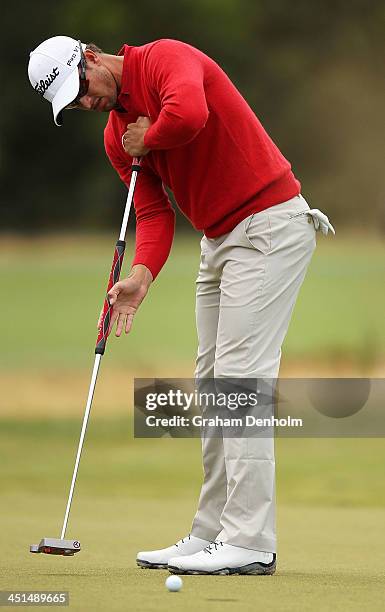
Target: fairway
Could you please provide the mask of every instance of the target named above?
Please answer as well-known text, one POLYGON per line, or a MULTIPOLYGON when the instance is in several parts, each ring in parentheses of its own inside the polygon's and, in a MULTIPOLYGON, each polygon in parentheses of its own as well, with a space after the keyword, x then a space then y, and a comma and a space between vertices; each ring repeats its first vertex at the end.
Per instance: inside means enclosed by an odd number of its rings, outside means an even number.
MULTIPOLYGON (((13 299, 2 302, 3 316, 0 324, 2 351, 0 358, 0 414, 20 418, 48 414, 52 419, 79 413, 87 394, 96 337, 96 324, 104 295, 106 278, 112 257, 114 238, 105 236, 50 236, 27 240, 18 238, 3 239, 0 249, 0 269, 7 292, 13 299)), ((377 236, 352 234, 320 239, 297 302, 283 349, 281 376, 345 376, 382 377, 385 371, 385 327, 382 322, 385 305, 383 282, 385 275, 385 246, 377 236)), ((170 258, 136 316, 130 337, 110 337, 96 396, 97 412, 106 414, 125 413, 129 407, 134 377, 192 377, 197 344, 195 326, 194 304, 195 280, 199 259, 199 233, 176 238, 170 258)), ((129 268, 133 239, 130 233, 123 275, 129 268)))
MULTIPOLYGON (((3 241, 0 251, 0 269, 7 292, 13 299, 3 302, 2 335, 2 369, 74 369, 89 367, 96 336, 96 324, 104 296, 106 279, 110 269, 115 238, 103 236, 50 237, 33 240, 3 241)), ((385 305, 383 282, 385 275, 385 245, 377 236, 339 234, 335 237, 318 237, 318 244, 298 299, 283 350, 283 367, 295 362, 309 363, 309 359, 331 367, 340 367, 347 363, 363 375, 368 375, 385 360, 385 328, 383 324, 385 305)), ((111 336, 108 351, 108 364, 129 369, 135 375, 180 375, 191 376, 196 352, 195 315, 195 283, 199 262, 199 233, 177 236, 170 258, 140 308, 128 342, 111 336)), ((130 234, 122 275, 128 272, 132 256, 133 238, 130 234)))
POLYGON ((47 420, 26 423, 4 421, 0 437, 2 497, 0 512, 3 551, 0 573, 0 587, 4 590, 69 590, 72 610, 196 610, 254 610, 261 605, 267 610, 382 610, 385 557, 383 471, 385 448, 382 440, 277 440, 279 537, 278 570, 274 577, 224 577, 186 576, 181 593, 168 593, 164 586, 167 571, 141 570, 135 566, 136 551, 170 544, 188 532, 196 504, 201 476, 198 440, 132 440, 129 420, 95 420, 90 426, 68 536, 80 539, 83 549, 77 556, 68 558, 29 554, 28 546, 44 536, 56 537, 62 520, 78 432, 78 422, 63 420, 60 425, 47 420))

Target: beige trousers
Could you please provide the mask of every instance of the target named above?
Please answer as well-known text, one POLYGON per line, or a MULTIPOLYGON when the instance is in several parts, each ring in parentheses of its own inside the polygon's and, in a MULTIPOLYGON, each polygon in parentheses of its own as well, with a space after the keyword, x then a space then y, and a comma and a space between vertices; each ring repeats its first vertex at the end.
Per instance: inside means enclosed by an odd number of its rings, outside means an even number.
MULTIPOLYGON (((282 344, 286 334, 297 296, 315 247, 315 230, 311 217, 305 214, 309 207, 302 195, 250 216, 241 222, 229 233, 215 239, 201 238, 201 263, 197 280, 196 315, 199 347, 196 364, 196 378, 229 377, 251 378, 264 377, 278 378, 282 344)), ((233 545, 268 552, 276 552, 275 507, 275 466, 273 438, 249 438, 203 437, 202 444, 204 478, 197 511, 192 526, 192 535, 209 540, 218 539, 233 545)))

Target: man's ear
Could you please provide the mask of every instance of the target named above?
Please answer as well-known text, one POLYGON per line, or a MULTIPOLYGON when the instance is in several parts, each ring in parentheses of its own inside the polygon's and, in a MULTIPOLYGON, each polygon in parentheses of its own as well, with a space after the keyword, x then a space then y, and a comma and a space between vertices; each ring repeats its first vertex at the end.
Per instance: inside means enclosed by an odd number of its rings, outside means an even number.
POLYGON ((89 49, 84 50, 84 55, 88 64, 91 64, 100 65, 101 63, 100 55, 89 49))

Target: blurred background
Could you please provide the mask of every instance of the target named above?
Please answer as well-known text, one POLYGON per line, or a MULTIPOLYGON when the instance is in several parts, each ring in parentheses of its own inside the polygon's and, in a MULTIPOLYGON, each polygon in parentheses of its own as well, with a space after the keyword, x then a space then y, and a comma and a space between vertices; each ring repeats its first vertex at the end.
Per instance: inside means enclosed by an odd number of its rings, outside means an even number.
MULTIPOLYGON (((69 0, 50 2, 20 0, 17 7, 7 2, 2 8, 1 60, 3 79, 0 120, 1 204, 0 263, 2 277, 0 433, 1 522, 5 535, 2 579, 10 587, 69 586, 79 599, 91 593, 87 576, 95 578, 92 609, 120 609, 119 604, 100 604, 103 589, 131 588, 131 596, 152 597, 153 582, 122 580, 122 567, 132 568, 136 550, 166 545, 187 533, 201 482, 199 440, 133 440, 131 426, 133 377, 192 377, 195 357, 194 285, 199 259, 199 236, 178 213, 177 234, 171 256, 141 308, 129 338, 111 338, 102 364, 72 517, 75 537, 86 540, 89 552, 70 561, 78 570, 55 570, 57 560, 28 558, 26 546, 43 536, 56 536, 62 518, 91 371, 97 321, 127 192, 108 162, 103 146, 104 115, 66 112, 64 128, 54 127, 50 105, 34 93, 27 78, 28 53, 46 38, 63 33, 95 44, 113 54, 125 43, 137 46, 161 37, 177 38, 194 45, 215 59, 233 80, 293 167, 310 206, 325 211, 338 231, 336 237, 320 238, 283 347, 282 376, 385 376, 385 245, 385 190, 383 164, 385 86, 383 76, 385 5, 381 0, 325 0, 321 2, 301 0, 140 0, 69 0), (101 536, 117 543, 104 556, 97 547, 101 536)), ((353 584, 361 586, 349 604, 378 609, 372 567, 384 567, 384 544, 375 528, 383 517, 383 469, 385 454, 383 440, 278 440, 278 495, 282 553, 280 593, 258 585, 256 595, 270 595, 271 609, 283 609, 277 597, 286 597, 284 610, 306 607, 310 592, 331 609, 353 584), (332 566, 326 582, 337 587, 327 592, 316 578, 332 566), (301 599, 290 605, 290 589, 301 582, 301 599), (359 569, 345 567, 347 557, 359 569)), ((126 271, 134 248, 134 222, 131 218, 126 259, 126 271)), ((245 586, 237 582, 237 597, 246 597, 245 586)))
MULTIPOLYGON (((337 228, 337 237, 320 240, 284 346, 283 373, 316 375, 322 372, 373 376, 383 371, 385 351, 384 305, 384 278, 385 188, 382 169, 383 161, 385 85, 383 77, 385 9, 382 1, 374 0, 368 5, 364 0, 315 2, 279 0, 162 0, 143 0, 138 4, 128 0, 39 2, 30 3, 22 0, 17 9, 24 16, 15 29, 16 12, 9 3, 3 10, 2 60, 6 81, 1 100, 1 255, 8 294, 15 297, 3 305, 3 366, 12 373, 17 368, 75 369, 76 375, 88 363, 99 305, 102 301, 113 245, 120 226, 126 189, 107 160, 103 145, 104 114, 65 113, 65 124, 61 129, 53 125, 51 106, 34 93, 27 78, 28 55, 44 38, 63 33, 97 44, 107 52, 116 53, 124 42, 137 46, 161 37, 174 37, 195 45, 218 61, 241 91, 291 164, 311 207, 323 209, 337 228)), ((173 252, 135 322, 132 337, 111 343, 107 363, 139 375, 191 376, 193 370, 196 347, 194 323, 194 284, 198 263, 199 236, 180 213, 173 252)), ((130 220, 126 270, 134 247, 135 219, 130 220)))
POLYGON ((122 190, 103 153, 102 132, 107 117, 67 113, 63 130, 54 126, 49 105, 32 91, 26 73, 29 52, 47 37, 64 34, 97 44, 108 53, 116 53, 123 44, 140 45, 161 37, 177 38, 196 46, 215 59, 234 81, 273 138, 292 163, 295 172, 302 181, 304 194, 310 198, 314 206, 325 208, 340 228, 349 226, 385 228, 385 191, 383 179, 383 111, 385 100, 383 72, 385 9, 382 0, 326 0, 322 2, 278 0, 143 0, 138 3, 128 0, 61 0, 54 2, 19 0, 17 13, 10 2, 2 10, 3 31, 1 60, 6 84, 2 91, 1 140, 2 228, 27 232, 67 228, 71 230, 115 228, 120 218, 122 190))

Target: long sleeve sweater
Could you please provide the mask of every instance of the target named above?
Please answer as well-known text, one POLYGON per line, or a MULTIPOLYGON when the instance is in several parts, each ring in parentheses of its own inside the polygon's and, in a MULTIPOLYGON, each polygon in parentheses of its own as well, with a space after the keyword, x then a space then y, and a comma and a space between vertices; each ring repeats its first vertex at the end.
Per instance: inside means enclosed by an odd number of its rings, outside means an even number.
POLYGON ((121 89, 117 100, 122 110, 111 111, 105 130, 105 149, 112 164, 127 185, 130 180, 132 159, 122 148, 121 138, 128 123, 134 123, 140 115, 149 117, 152 123, 145 135, 144 145, 151 150, 142 160, 142 171, 138 178, 134 202, 137 221, 136 248, 133 264, 141 263, 148 267, 155 279, 169 255, 174 233, 174 212, 164 187, 171 188, 179 208, 195 228, 204 232, 209 239, 229 232, 247 216, 294 197, 300 190, 300 184, 293 174, 291 166, 273 142, 250 107, 225 73, 213 60, 197 49, 180 41, 163 39, 138 47, 124 45, 119 54, 124 56, 121 89))

